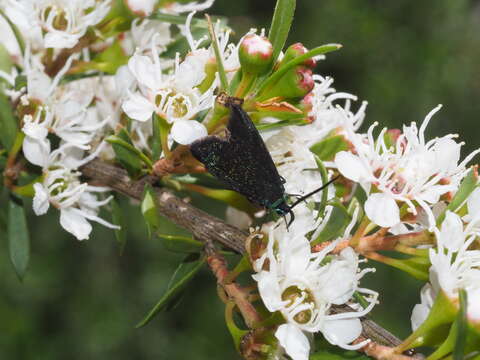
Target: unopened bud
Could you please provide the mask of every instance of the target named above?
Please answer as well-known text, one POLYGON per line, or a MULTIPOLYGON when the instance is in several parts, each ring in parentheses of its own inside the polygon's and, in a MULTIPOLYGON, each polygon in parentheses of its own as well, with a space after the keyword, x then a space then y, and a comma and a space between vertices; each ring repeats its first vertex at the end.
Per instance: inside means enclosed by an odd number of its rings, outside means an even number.
POLYGON ((255 75, 261 75, 265 73, 271 68, 273 49, 271 42, 266 38, 255 34, 251 34, 244 37, 239 47, 239 58, 242 69, 243 72, 255 75))
POLYGON ((288 98, 302 98, 312 91, 314 86, 314 82, 311 69, 304 66, 300 66, 290 69, 268 92, 268 94, 262 95, 262 97, 271 98, 275 97, 288 98))
MULTIPOLYGON (((280 66, 284 64, 293 59, 305 54, 309 50, 301 43, 296 43, 287 48, 285 52, 284 56, 279 65, 280 66)), ((314 69, 316 65, 316 61, 312 58, 310 58, 305 60, 302 64, 312 69, 314 69)))

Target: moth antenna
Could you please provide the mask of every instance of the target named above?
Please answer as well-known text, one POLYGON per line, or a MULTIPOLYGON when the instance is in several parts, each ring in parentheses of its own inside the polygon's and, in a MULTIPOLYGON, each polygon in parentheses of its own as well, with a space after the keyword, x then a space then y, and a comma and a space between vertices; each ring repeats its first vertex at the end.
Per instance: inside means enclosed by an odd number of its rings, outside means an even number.
POLYGON ((338 175, 320 187, 305 195, 299 198, 290 206, 290 210, 309 197, 319 192, 327 187, 335 181, 341 176, 339 175, 338 175))
POLYGON ((295 218, 294 214, 291 207, 290 208, 289 212, 290 216, 290 220, 287 225, 286 228, 287 226, 287 230, 288 232, 289 228, 293 222, 295 218))

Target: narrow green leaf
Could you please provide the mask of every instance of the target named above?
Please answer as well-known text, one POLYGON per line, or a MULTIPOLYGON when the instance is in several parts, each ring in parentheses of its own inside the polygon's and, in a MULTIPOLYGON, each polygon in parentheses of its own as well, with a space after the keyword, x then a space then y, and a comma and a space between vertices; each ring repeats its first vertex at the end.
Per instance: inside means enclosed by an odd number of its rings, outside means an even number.
POLYGON ((478 179, 475 173, 474 169, 471 169, 462 181, 458 190, 450 203, 445 210, 437 219, 437 225, 441 224, 445 218, 445 214, 447 213, 447 210, 455 212, 465 201, 468 197, 478 185, 477 183, 478 179))
MULTIPOLYGON (((274 123, 270 123, 256 124, 256 128, 260 131, 266 131, 281 128, 287 126, 294 126, 305 125, 306 123, 303 118, 303 114, 301 119, 296 119, 282 120, 274 123)), ((262 117, 266 117, 267 116, 262 113, 262 117)), ((259 114, 260 116, 260 113, 256 113, 259 114)))
POLYGON ((337 153, 341 151, 345 151, 348 150, 348 144, 343 136, 337 135, 325 139, 315 144, 310 147, 310 151, 316 155, 323 161, 332 161, 337 153))
POLYGON ((291 60, 282 66, 277 70, 260 85, 258 92, 261 96, 256 100, 258 101, 262 100, 261 93, 269 87, 275 85, 275 83, 291 69, 296 66, 302 63, 306 60, 318 55, 325 54, 330 52, 335 51, 341 48, 341 44, 327 44, 315 48, 307 52, 306 53, 291 60))
MULTIPOLYGON (((158 20, 173 24, 182 25, 186 24, 187 16, 179 15, 168 14, 160 12, 152 13, 148 18, 158 20)), ((208 30, 208 22, 202 19, 192 18, 191 21, 191 27, 200 27, 208 30)), ((223 27, 222 30, 229 27, 226 26, 226 17, 212 17, 213 22, 220 20, 223 27)))
MULTIPOLYGON (((318 213, 317 218, 323 218, 328 199, 328 189, 324 189, 321 194, 322 195, 321 200, 317 207, 317 209, 318 213)), ((318 156, 314 155, 315 160, 317 164, 322 180, 322 184, 326 184, 329 180, 328 178, 328 174, 325 166, 322 161, 318 156)))
POLYGON ((123 213, 120 207, 116 198, 114 198, 110 201, 112 213, 112 224, 120 226, 120 229, 114 229, 115 237, 118 243, 119 249, 119 253, 122 255, 126 244, 127 237, 126 234, 126 228, 123 213))
POLYGON ((153 161, 157 161, 160 157, 162 151, 161 134, 161 129, 160 120, 158 116, 154 113, 152 116, 152 155, 153 161))
POLYGON ((15 37, 19 46, 19 47, 22 54, 23 56, 25 52, 25 44, 22 36, 20 32, 16 26, 4 12, 0 8, 0 16, 3 16, 6 21, 9 25, 14 34, 15 37))
MULTIPOLYGON (((6 72, 6 73, 10 73, 13 66, 12 58, 11 57, 8 51, 3 44, 0 43, 0 70, 6 72)), ((4 80, 5 79, 0 79, 0 81, 4 80)))
POLYGON ((16 119, 13 114, 10 102, 4 93, 0 91, 0 141, 7 150, 11 149, 14 143, 17 131, 17 123, 16 119))
POLYGON ((159 215, 157 211, 156 204, 155 193, 153 189, 150 185, 147 185, 144 190, 144 194, 143 199, 141 205, 141 211, 145 219, 150 235, 155 231, 157 231, 160 227, 160 220, 159 215))
POLYGON ((181 292, 199 271, 205 262, 205 257, 198 258, 197 260, 192 261, 191 256, 189 256, 178 266, 171 279, 165 293, 143 320, 136 326, 137 328, 142 327, 149 323, 160 311, 166 310, 169 306, 171 301, 179 296, 181 292))
POLYGON ((457 331, 456 340, 453 353, 453 360, 464 360, 465 345, 466 345, 468 327, 467 320, 467 292, 463 289, 459 289, 459 309, 456 320, 457 324, 457 331))
POLYGON ((294 14, 296 4, 296 0, 277 0, 275 9, 270 28, 268 37, 273 47, 273 63, 276 61, 286 42, 290 29, 294 14))
POLYGON ((12 198, 9 200, 8 223, 7 225, 8 229, 8 238, 10 258, 16 273, 20 280, 22 281, 26 272, 28 266, 30 254, 30 248, 29 235, 25 215, 23 204, 21 200, 16 198, 12 198))
POLYGON ((345 229, 351 221, 351 217, 346 208, 342 204, 338 203, 330 203, 327 205, 333 205, 334 207, 327 223, 316 239, 312 243, 312 245, 332 240, 342 235, 345 229))
POLYGON ((141 151, 139 149, 135 148, 126 129, 121 129, 117 135, 112 135, 105 139, 110 143, 116 155, 117 160, 127 171, 131 177, 137 177, 140 173, 142 169, 142 161, 150 170, 153 165, 151 160, 141 151))
POLYGON ((220 90, 223 91, 228 91, 229 89, 228 81, 223 63, 223 59, 219 49, 218 40, 216 36, 214 28, 210 18, 208 15, 206 15, 208 26, 210 38, 214 51, 216 60, 218 75, 219 73, 220 85, 221 83, 220 90))
POLYGON ((158 234, 157 235, 162 241, 167 250, 174 252, 185 253, 197 253, 202 250, 203 246, 202 242, 196 240, 191 237, 174 235, 158 234))
POLYGON ((15 77, 15 82, 14 86, 15 90, 19 91, 23 88, 27 86, 27 77, 24 75, 19 75, 15 77))

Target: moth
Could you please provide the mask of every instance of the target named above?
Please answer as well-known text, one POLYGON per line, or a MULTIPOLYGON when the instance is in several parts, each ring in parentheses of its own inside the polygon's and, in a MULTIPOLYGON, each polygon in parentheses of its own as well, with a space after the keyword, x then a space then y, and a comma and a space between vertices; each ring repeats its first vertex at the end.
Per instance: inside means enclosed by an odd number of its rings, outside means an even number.
POLYGON ((288 204, 289 196, 285 192, 284 184, 285 180, 280 176, 271 156, 263 140, 254 124, 248 115, 242 108, 243 100, 229 96, 221 93, 217 98, 218 102, 229 108, 231 112, 225 132, 225 137, 210 135, 195 141, 189 146, 193 156, 204 165, 211 174, 230 188, 245 196, 249 201, 277 214, 284 217, 290 213, 290 220, 287 227, 294 221, 294 214, 292 210, 297 204, 329 185, 334 179, 308 194, 300 197, 292 204, 288 204))

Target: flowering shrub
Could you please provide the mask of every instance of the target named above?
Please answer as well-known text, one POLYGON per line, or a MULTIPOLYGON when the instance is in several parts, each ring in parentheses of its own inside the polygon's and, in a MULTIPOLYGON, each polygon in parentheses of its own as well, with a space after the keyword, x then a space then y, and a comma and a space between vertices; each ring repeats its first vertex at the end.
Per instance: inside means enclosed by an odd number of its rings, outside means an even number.
MULTIPOLYGON (((125 228, 115 197, 120 193, 141 201, 140 208, 152 236, 160 237, 170 250, 188 253, 163 297, 141 324, 147 324, 158 312, 167 309, 203 266, 209 266, 220 287, 219 295, 225 303, 226 324, 237 350, 244 359, 319 359, 335 347, 356 350, 376 359, 404 359, 412 355, 410 349, 429 345, 431 359, 475 357, 480 350, 480 195, 477 166, 471 164, 478 150, 461 158, 461 144, 453 134, 427 140, 424 131, 441 105, 432 110, 418 126, 415 122, 400 129, 376 129, 376 122, 363 134, 359 129, 364 120, 367 102, 356 103, 358 97, 332 89, 333 79, 313 73, 327 54, 342 47, 332 43, 309 50, 299 43, 285 47, 295 7, 295 0, 278 0, 269 32, 253 29, 233 43, 226 19, 195 16, 214 2, 109 0, 60 1, 40 0, 0 0, 0 23, 3 33, 0 43, 0 159, 2 185, 8 193, 7 232, 12 262, 20 279, 25 275, 29 258, 29 239, 23 201, 32 197, 33 212, 39 216, 58 209, 60 226, 79 240, 89 239, 93 221, 112 229, 121 242, 125 228), (315 193, 291 207, 295 218, 291 224, 234 192, 207 173, 205 166, 193 157, 188 145, 207 136, 228 137, 229 109, 219 99, 221 94, 237 99, 260 133, 280 175, 291 205, 298 196, 315 193), (374 276, 374 261, 385 263, 426 282, 411 318, 413 332, 403 343, 384 329, 372 331, 365 318, 382 297, 381 289, 366 289, 359 284, 364 276, 374 276), (205 204, 212 198, 224 203, 224 219, 218 219, 188 204, 191 193, 202 194, 205 204), (165 233, 157 226, 162 215, 192 232, 188 238, 165 233), (99 215, 101 207, 112 213, 110 221, 99 215), (223 255, 227 254, 238 265, 229 267, 223 255), (321 192, 314 192, 334 179, 321 192)), ((244 179, 250 185, 270 179, 244 179)))

